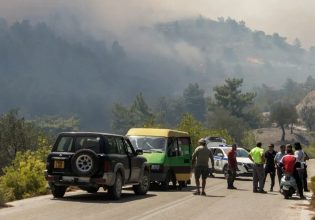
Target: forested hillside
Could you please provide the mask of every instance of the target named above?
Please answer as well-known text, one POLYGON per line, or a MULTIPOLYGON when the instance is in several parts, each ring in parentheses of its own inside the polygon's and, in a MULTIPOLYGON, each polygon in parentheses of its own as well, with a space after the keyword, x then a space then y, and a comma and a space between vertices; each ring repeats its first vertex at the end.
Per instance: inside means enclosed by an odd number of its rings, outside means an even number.
POLYGON ((0 98, 1 102, 0 109, 1 114, 13 108, 20 108, 26 117, 32 118, 45 115, 58 115, 66 117, 75 116, 80 118, 81 129, 88 130, 111 130, 111 117, 114 103, 131 104, 135 96, 141 92, 151 105, 157 104, 160 97, 169 97, 178 96, 191 83, 198 83, 208 96, 212 96, 212 89, 229 77, 243 78, 247 91, 264 83, 274 88, 285 82, 288 77, 303 83, 309 75, 314 75, 314 64, 315 50, 307 51, 301 48, 298 39, 293 45, 286 42, 284 37, 274 34, 270 36, 261 31, 254 31, 247 28, 244 23, 222 18, 216 21, 200 17, 157 24, 152 27, 141 27, 138 34, 149 36, 154 34, 160 39, 157 44, 163 43, 162 48, 168 48, 167 52, 160 52, 153 39, 152 45, 142 44, 150 53, 140 55, 135 51, 130 50, 130 44, 123 45, 117 41, 97 40, 87 33, 83 36, 79 36, 80 33, 71 33, 72 39, 57 31, 46 23, 33 23, 26 21, 9 23, 4 19, 0 19, 0 98))

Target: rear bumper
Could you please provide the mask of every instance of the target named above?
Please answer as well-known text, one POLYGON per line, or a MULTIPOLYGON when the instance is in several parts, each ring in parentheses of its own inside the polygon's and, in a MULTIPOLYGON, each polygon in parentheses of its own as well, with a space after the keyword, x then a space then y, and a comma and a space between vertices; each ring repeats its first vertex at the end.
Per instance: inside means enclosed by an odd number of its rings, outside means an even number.
POLYGON ((109 186, 113 185, 113 181, 115 178, 114 173, 104 173, 102 177, 93 178, 91 177, 85 177, 71 176, 67 176, 55 174, 50 174, 49 175, 47 171, 45 171, 45 178, 50 184, 52 183, 56 185, 73 186, 92 186, 96 187, 103 186, 109 186))

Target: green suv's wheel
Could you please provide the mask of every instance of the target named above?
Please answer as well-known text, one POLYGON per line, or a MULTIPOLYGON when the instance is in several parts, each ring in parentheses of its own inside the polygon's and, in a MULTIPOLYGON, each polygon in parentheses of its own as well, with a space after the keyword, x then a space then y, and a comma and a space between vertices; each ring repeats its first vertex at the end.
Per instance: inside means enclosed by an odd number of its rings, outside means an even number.
POLYGON ((65 186, 57 186, 53 184, 49 184, 51 189, 52 195, 53 193, 54 198, 62 198, 64 195, 66 191, 67 187, 65 186))
POLYGON ((140 195, 145 195, 149 189, 150 183, 149 173, 148 171, 144 171, 144 173, 141 179, 141 183, 140 181, 139 185, 135 185, 134 184, 133 189, 135 193, 135 194, 140 195))
POLYGON ((98 170, 98 158, 94 151, 87 149, 82 149, 78 151, 77 151, 72 158, 71 163, 72 169, 76 175, 77 174, 79 176, 93 176, 98 170))
POLYGON ((122 177, 120 172, 118 172, 117 171, 116 176, 115 182, 113 186, 109 186, 108 188, 108 192, 111 198, 115 200, 116 200, 120 199, 122 191, 122 187, 123 183, 122 177))

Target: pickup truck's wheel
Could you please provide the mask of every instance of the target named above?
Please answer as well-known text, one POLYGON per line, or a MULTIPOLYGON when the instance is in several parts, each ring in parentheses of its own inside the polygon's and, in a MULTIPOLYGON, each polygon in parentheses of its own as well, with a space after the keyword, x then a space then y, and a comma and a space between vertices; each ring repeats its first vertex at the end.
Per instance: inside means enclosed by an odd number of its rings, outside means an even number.
POLYGON ((77 151, 72 158, 71 163, 72 171, 73 169, 74 173, 80 176, 93 176, 98 170, 98 165, 99 163, 98 158, 94 151, 87 149, 82 149, 78 151, 77 151))
POLYGON ((53 193, 54 198, 62 198, 64 195, 66 191, 67 187, 65 186, 57 186, 53 184, 49 184, 51 189, 52 195, 53 193))
POLYGON ((133 189, 135 193, 135 194, 140 195, 145 195, 149 189, 150 185, 149 171, 148 173, 148 171, 144 171, 144 173, 139 184, 140 185, 135 185, 134 184, 133 189))
POLYGON ((115 182, 113 186, 109 186, 108 188, 108 192, 111 198, 115 200, 116 200, 120 199, 122 191, 122 187, 123 183, 122 177, 120 172, 118 172, 117 171, 116 176, 115 182))

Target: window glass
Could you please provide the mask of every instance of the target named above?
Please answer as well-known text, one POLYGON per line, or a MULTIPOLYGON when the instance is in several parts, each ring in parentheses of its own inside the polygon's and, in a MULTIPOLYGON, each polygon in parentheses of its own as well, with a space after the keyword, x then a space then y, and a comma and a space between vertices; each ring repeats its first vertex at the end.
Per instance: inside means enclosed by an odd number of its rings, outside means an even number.
POLYGON ((238 157, 248 158, 249 155, 247 151, 243 149, 237 149, 236 154, 237 158, 238 157))
POLYGON ((153 151, 164 152, 165 150, 166 142, 166 138, 164 137, 160 137, 142 136, 129 136, 129 139, 132 145, 135 149, 141 149, 144 151, 153 151))
POLYGON ((116 138, 117 149, 119 154, 126 154, 126 152, 124 148, 124 142, 123 138, 116 138))
POLYGON ((169 138, 168 143, 168 155, 172 157, 179 156, 179 152, 177 139, 175 138, 169 138))
POLYGON ((60 152, 71 152, 73 140, 73 137, 62 137, 60 138, 55 151, 60 152))
POLYGON ((126 147, 128 154, 131 155, 135 154, 134 148, 132 148, 132 145, 129 139, 124 139, 124 143, 126 147))
POLYGON ((216 149, 214 152, 214 156, 218 156, 218 154, 224 155, 221 149, 216 149))
POLYGON ((116 141, 114 137, 107 137, 108 144, 107 153, 112 154, 117 154, 119 153, 116 141))
POLYGON ((75 149, 76 151, 80 149, 92 149, 90 150, 97 152, 95 153, 100 153, 100 137, 95 137, 83 136, 81 137, 76 137, 75 145, 75 149))
POLYGON ((178 146, 180 155, 190 155, 190 138, 186 137, 179 137, 178 140, 178 146))

